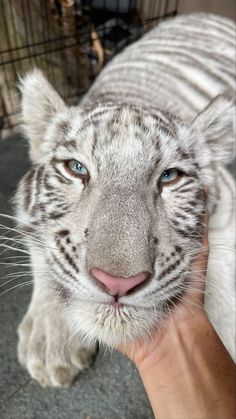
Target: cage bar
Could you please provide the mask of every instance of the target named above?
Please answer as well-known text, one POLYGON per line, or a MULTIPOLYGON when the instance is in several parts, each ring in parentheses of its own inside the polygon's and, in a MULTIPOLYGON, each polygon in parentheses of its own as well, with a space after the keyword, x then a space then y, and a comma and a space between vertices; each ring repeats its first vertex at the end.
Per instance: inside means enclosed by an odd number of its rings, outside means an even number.
POLYGON ((19 129, 19 93, 17 87, 18 78, 34 67, 39 67, 45 72, 48 78, 69 105, 77 103, 82 95, 86 93, 93 80, 105 64, 119 51, 127 45, 137 39, 163 19, 176 15, 178 8, 178 0, 18 0, 0 0, 0 137, 3 138, 13 131, 19 129))

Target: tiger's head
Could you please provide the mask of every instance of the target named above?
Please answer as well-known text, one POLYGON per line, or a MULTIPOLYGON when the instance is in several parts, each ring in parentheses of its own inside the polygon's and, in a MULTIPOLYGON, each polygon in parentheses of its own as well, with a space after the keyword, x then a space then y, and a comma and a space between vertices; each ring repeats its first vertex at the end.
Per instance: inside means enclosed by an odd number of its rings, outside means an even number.
POLYGON ((63 101, 40 72, 36 70, 22 80, 22 115, 26 134, 29 139, 32 168, 21 181, 16 198, 18 219, 22 220, 22 228, 28 231, 28 242, 32 255, 32 261, 38 281, 42 280, 42 287, 47 286, 59 291, 67 314, 75 330, 92 340, 97 339, 114 347, 122 342, 145 336, 157 322, 161 321, 167 305, 186 288, 191 263, 201 245, 206 207, 212 212, 217 200, 217 169, 220 163, 227 161, 232 151, 232 131, 233 107, 224 98, 218 97, 189 124, 184 123, 166 112, 155 109, 145 109, 125 104, 109 103, 99 103, 88 106, 67 107, 63 101), (207 200, 204 193, 207 187, 208 193, 207 200))

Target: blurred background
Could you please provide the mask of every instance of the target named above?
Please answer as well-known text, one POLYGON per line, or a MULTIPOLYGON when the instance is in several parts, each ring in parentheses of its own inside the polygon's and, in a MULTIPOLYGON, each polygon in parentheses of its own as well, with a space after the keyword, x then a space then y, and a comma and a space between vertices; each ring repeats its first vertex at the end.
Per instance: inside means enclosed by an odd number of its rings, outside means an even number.
POLYGON ((14 131, 19 130, 19 98, 16 86, 19 75, 26 73, 29 69, 35 66, 40 67, 67 102, 73 104, 78 102, 80 96, 86 92, 93 80, 105 64, 118 52, 128 44, 140 37, 145 32, 162 20, 180 13, 188 13, 198 11, 206 11, 220 14, 233 18, 235 14, 235 2, 230 0, 170 0, 5 0, 0 0, 1 9, 0 18, 0 137, 4 138, 14 131))

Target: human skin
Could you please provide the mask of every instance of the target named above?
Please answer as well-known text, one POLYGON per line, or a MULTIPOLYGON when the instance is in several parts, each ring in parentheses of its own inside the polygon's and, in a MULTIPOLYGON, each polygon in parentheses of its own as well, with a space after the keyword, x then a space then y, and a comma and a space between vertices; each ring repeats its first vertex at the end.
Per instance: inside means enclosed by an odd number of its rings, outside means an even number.
POLYGON ((191 287, 177 303, 175 307, 165 320, 164 324, 153 331, 152 338, 148 341, 140 341, 118 348, 121 352, 127 356, 136 364, 151 404, 155 417, 159 419, 231 419, 236 418, 236 372, 235 365, 209 321, 204 310, 204 283, 208 257, 208 232, 206 226, 201 249, 191 268, 191 287))

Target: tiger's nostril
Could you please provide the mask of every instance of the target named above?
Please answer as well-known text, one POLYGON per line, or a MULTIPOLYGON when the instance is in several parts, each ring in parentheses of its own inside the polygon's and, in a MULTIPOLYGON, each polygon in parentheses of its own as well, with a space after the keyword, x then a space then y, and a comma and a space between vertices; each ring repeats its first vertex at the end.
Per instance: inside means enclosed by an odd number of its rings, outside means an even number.
POLYGON ((134 276, 125 278, 121 277, 116 277, 109 274, 97 268, 92 268, 89 273, 102 285, 106 292, 114 296, 117 295, 121 296, 126 295, 129 291, 133 290, 136 286, 146 281, 150 276, 150 272, 141 272, 134 276))

